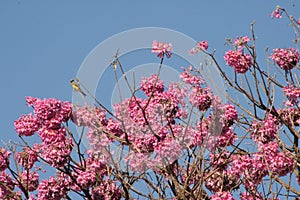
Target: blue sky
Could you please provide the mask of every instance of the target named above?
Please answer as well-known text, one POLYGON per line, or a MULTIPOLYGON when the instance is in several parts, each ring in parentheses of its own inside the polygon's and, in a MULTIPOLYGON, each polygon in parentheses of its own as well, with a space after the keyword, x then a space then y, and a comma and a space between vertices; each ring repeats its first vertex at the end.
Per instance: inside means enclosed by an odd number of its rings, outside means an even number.
POLYGON ((0 85, 2 94, 0 104, 0 139, 6 140, 11 139, 18 139, 13 127, 13 121, 19 118, 23 113, 27 114, 32 110, 25 105, 25 96, 33 96, 43 98, 55 98, 72 101, 72 90, 68 81, 75 76, 81 64, 88 54, 101 42, 113 35, 133 28, 150 27, 160 27, 172 29, 183 33, 197 40, 208 40, 211 49, 217 49, 216 55, 223 67, 225 64, 222 58, 226 49, 224 40, 229 37, 233 38, 240 35, 250 35, 250 22, 256 21, 255 27, 260 57, 265 62, 264 48, 288 47, 292 45, 292 31, 288 27, 286 19, 277 20, 270 18, 270 14, 277 4, 285 8, 292 14, 296 15, 300 5, 294 0, 270 0, 266 1, 256 0, 249 1, 241 0, 222 1, 218 0, 203 1, 199 0, 183 1, 160 1, 156 0, 148 1, 134 0, 126 1, 54 1, 10 0, 0 0, 0 85))

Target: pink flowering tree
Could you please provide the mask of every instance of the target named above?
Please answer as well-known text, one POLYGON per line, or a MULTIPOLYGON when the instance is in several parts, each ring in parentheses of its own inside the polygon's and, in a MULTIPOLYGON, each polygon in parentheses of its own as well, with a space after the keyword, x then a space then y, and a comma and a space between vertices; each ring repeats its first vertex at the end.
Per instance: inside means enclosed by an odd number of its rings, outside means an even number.
MULTIPOLYGON (((27 105, 32 107, 33 112, 22 116, 14 122, 16 132, 22 141, 22 145, 6 145, 6 148, 0 148, 0 199, 7 199, 94 199, 215 199, 287 199, 300 197, 300 153, 299 149, 300 127, 300 86, 298 78, 300 58, 298 48, 300 22, 288 15, 286 11, 278 6, 270 16, 280 19, 285 13, 296 35, 294 47, 279 47, 268 53, 268 63, 260 64, 256 49, 256 39, 253 24, 251 28, 251 37, 243 36, 228 41, 229 47, 223 56, 227 66, 221 66, 215 57, 215 52, 210 52, 207 41, 200 42, 190 49, 191 54, 203 53, 216 65, 229 89, 227 97, 228 102, 223 102, 210 88, 202 77, 200 71, 193 66, 186 66, 180 74, 181 81, 166 85, 159 76, 165 59, 172 59, 172 45, 158 41, 153 42, 152 53, 157 54, 160 64, 158 73, 142 79, 138 87, 132 87, 125 77, 125 81, 131 92, 131 98, 124 99, 109 110, 98 101, 96 106, 80 106, 55 99, 42 99, 31 97, 26 98, 27 105), (76 126, 86 128, 90 145, 87 149, 82 143, 82 136, 76 137, 73 130, 76 126), (55 172, 50 176, 44 171, 49 169, 55 172), (225 73, 232 69, 232 73, 225 73)), ((77 78, 71 85, 85 98, 86 94, 92 95, 77 78)), ((125 73, 120 59, 116 56, 113 65, 115 72, 125 73)), ((202 66, 209 68, 209 64, 202 66)))

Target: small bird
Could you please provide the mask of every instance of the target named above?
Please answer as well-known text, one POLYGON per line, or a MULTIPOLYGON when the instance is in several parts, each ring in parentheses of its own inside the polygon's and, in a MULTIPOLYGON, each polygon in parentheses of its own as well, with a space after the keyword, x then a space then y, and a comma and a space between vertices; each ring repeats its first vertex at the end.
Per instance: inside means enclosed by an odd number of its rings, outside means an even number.
POLYGON ((74 79, 73 78, 70 82, 72 87, 75 91, 80 93, 84 96, 86 96, 86 95, 81 89, 79 83, 76 83, 74 79))

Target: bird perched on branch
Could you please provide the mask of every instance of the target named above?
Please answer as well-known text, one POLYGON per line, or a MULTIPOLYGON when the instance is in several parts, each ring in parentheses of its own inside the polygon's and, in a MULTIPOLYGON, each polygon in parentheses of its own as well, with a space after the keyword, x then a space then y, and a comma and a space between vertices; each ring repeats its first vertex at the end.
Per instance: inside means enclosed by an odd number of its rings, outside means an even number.
POLYGON ((72 87, 75 91, 80 93, 84 96, 86 96, 86 94, 81 90, 80 85, 78 82, 77 84, 73 78, 70 82, 72 87))

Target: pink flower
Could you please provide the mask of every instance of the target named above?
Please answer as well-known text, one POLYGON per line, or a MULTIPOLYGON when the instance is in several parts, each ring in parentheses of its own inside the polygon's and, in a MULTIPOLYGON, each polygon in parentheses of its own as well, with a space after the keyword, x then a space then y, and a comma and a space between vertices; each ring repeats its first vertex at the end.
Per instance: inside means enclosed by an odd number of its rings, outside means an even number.
POLYGON ((172 44, 170 42, 169 44, 161 42, 156 42, 158 41, 154 40, 152 46, 152 53, 156 53, 158 57, 163 58, 165 54, 168 57, 166 58, 170 58, 172 54, 171 52, 172 48, 172 44))
POLYGON ((214 153, 209 154, 210 159, 210 163, 213 168, 226 169, 227 165, 227 164, 231 162, 231 160, 229 156, 230 156, 230 152, 224 151, 220 154, 214 153))
POLYGON ((290 85, 285 87, 284 86, 283 90, 289 101, 287 103, 288 105, 286 106, 292 106, 298 103, 298 98, 300 98, 300 89, 296 87, 292 86, 294 85, 290 85))
POLYGON ((4 171, 9 165, 9 157, 11 153, 4 149, 5 148, 0 148, 0 171, 4 171))
POLYGON ((293 125, 295 126, 299 126, 300 124, 300 110, 299 108, 290 107, 283 109, 278 111, 278 112, 283 119, 284 120, 291 126, 293 125))
POLYGON ((37 153, 32 150, 28 147, 24 147, 22 152, 18 152, 15 154, 16 160, 18 163, 26 169, 28 169, 32 168, 34 164, 37 160, 37 153))
POLYGON ((242 200, 263 200, 263 197, 260 195, 262 194, 260 194, 255 191, 251 191, 251 193, 245 192, 242 193, 240 197, 241 199, 242 200))
POLYGON ((49 177, 51 178, 41 181, 38 187, 38 193, 37 195, 38 199, 44 199, 59 200, 65 196, 67 192, 67 190, 66 185, 59 180, 54 177, 49 177))
POLYGON ((227 125, 231 125, 233 122, 233 121, 237 120, 238 116, 238 112, 234 106, 228 103, 229 104, 227 104, 223 107, 225 107, 225 121, 229 124, 227 125))
POLYGON ((197 42, 196 46, 192 48, 189 52, 190 54, 194 55, 200 52, 200 51, 207 50, 208 48, 208 43, 205 39, 204 41, 198 42, 197 42))
POLYGON ((118 200, 122 199, 122 195, 121 191, 116 184, 116 183, 110 180, 104 180, 106 181, 102 181, 100 185, 94 187, 91 192, 92 194, 93 199, 103 199, 118 200))
POLYGON ((27 100, 28 104, 33 106, 34 108, 34 112, 35 116, 39 121, 42 125, 49 127, 47 128, 55 129, 60 127, 61 123, 65 122, 71 117, 72 107, 71 103, 69 102, 63 102, 53 98, 48 99, 44 99, 42 100, 38 98, 31 98, 27 97, 27 100))
POLYGON ((141 89, 148 97, 152 95, 153 94, 158 93, 162 93, 164 90, 164 81, 159 78, 156 74, 152 74, 149 78, 145 78, 145 77, 141 79, 140 85, 141 89))
POLYGON ((211 106, 212 98, 213 97, 212 93, 211 93, 209 88, 202 88, 199 86, 194 86, 192 90, 189 95, 189 100, 192 105, 193 106, 197 107, 200 111, 203 111, 207 109, 211 106))
POLYGON ((106 118, 106 113, 103 109, 96 107, 92 107, 85 106, 87 107, 75 107, 77 108, 73 110, 72 117, 72 121, 78 126, 85 126, 93 128, 101 125, 106 126, 108 122, 106 118))
POLYGON ((38 129, 38 134, 42 141, 46 144, 52 144, 58 142, 65 141, 66 137, 66 128, 64 127, 57 129, 49 129, 45 127, 38 129))
POLYGON ((208 42, 206 41, 201 41, 203 42, 198 42, 197 45, 198 48, 201 49, 207 50, 208 48, 208 42))
POLYGON ((233 50, 229 50, 225 53, 224 58, 227 64, 228 65, 234 68, 234 70, 238 73, 246 73, 252 64, 252 60, 250 55, 249 54, 245 54, 241 51, 243 50, 239 50, 231 51, 233 50))
POLYGON ((219 147, 231 146, 237 139, 237 136, 236 135, 231 128, 227 127, 223 127, 222 133, 217 137, 217 143, 219 147))
POLYGON ((211 200, 234 200, 233 196, 229 192, 225 191, 221 192, 218 192, 215 194, 211 196, 211 200))
MULTIPOLYGON (((208 174, 212 174, 210 176, 206 176, 204 179, 204 181, 206 188, 213 192, 218 192, 222 190, 230 190, 235 187, 238 183, 239 181, 238 176, 234 174, 227 170, 223 170, 217 169, 219 170, 208 171, 208 174)), ((226 194, 220 194, 219 192, 219 195, 216 194, 215 198, 218 199, 218 196, 220 200, 223 199, 220 197, 224 197, 225 200, 227 196, 226 194)))
POLYGON ((72 141, 71 139, 67 139, 64 141, 59 141, 50 145, 43 145, 41 148, 41 154, 42 158, 46 160, 51 166, 56 167, 60 167, 65 165, 68 160, 69 162, 70 155, 72 148, 72 141))
POLYGON ((198 76, 193 75, 191 72, 185 69, 184 69, 182 73, 180 75, 181 80, 186 83, 192 85, 199 85, 203 83, 203 80, 198 76))
POLYGON ((295 67, 299 61, 300 60, 300 56, 297 50, 293 48, 277 48, 273 50, 273 52, 270 57, 283 69, 285 70, 289 70, 295 67))
POLYGON ((13 194, 12 190, 13 191, 15 187, 15 185, 10 175, 8 174, 5 171, 1 172, 0 173, 0 199, 12 199, 8 196, 14 195, 13 194))
POLYGON ((25 188, 30 192, 31 192, 35 190, 36 190, 39 184, 39 176, 37 172, 30 172, 26 170, 22 172, 20 179, 20 181, 25 188))
POLYGON ((269 142, 275 139, 276 137, 277 132, 278 128, 277 124, 275 122, 275 118, 271 116, 268 116, 265 120, 261 122, 253 121, 251 129, 252 131, 251 136, 254 141, 260 144, 262 143, 264 144, 269 142))
POLYGON ((280 6, 277 5, 275 10, 271 13, 271 17, 274 18, 278 18, 278 19, 282 18, 282 16, 280 10, 280 6))
POLYGON ((249 43, 250 39, 248 36, 243 36, 245 37, 239 36, 241 37, 236 37, 234 41, 234 44, 240 48, 243 48, 243 45, 247 44, 248 41, 249 43))
POLYGON ((34 116, 30 115, 32 114, 26 115, 23 114, 19 119, 14 122, 15 129, 19 135, 20 136, 31 136, 37 131, 40 126, 39 120, 34 116))
POLYGON ((278 142, 272 142, 265 144, 260 144, 259 149, 262 153, 268 165, 268 169, 278 176, 284 176, 288 173, 293 171, 294 164, 294 160, 292 156, 288 153, 284 153, 279 151, 279 146, 278 142))

